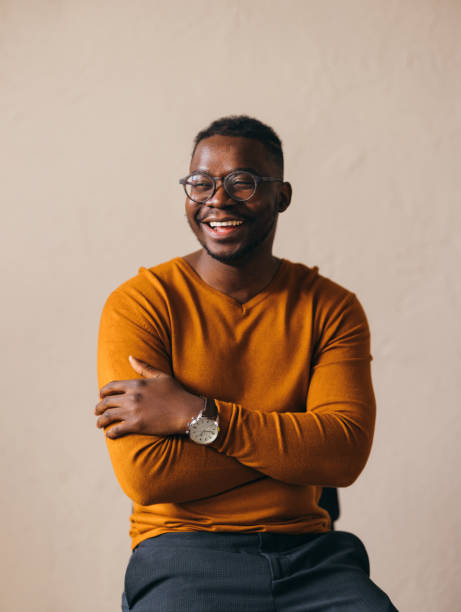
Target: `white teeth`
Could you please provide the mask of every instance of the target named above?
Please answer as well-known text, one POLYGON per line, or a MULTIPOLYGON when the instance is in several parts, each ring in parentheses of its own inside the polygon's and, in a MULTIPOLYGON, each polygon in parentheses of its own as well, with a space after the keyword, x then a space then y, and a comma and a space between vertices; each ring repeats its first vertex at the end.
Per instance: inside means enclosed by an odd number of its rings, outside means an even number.
POLYGON ((241 225, 244 222, 240 220, 228 220, 230 221, 214 222, 210 222, 209 224, 212 228, 216 227, 235 226, 241 225))

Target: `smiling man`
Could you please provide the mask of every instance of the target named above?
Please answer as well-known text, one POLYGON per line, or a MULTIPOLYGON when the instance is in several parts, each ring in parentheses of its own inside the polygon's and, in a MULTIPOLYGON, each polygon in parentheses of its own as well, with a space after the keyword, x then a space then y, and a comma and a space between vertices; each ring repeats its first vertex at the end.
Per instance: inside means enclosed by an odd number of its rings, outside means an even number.
POLYGON ((196 136, 188 175, 180 181, 186 193, 186 218, 201 247, 198 251, 149 268, 141 267, 138 274, 115 289, 107 299, 101 318, 98 349, 100 400, 96 407, 97 426, 104 429, 115 474, 126 495, 134 502, 131 520, 132 553, 126 570, 122 609, 137 611, 217 611, 388 611, 396 609, 382 590, 370 580, 368 555, 362 541, 352 533, 332 530, 330 515, 318 504, 323 487, 349 487, 363 470, 371 449, 375 420, 375 404, 370 371, 370 339, 367 318, 355 294, 320 274, 317 268, 274 257, 272 247, 279 214, 285 211, 291 202, 291 185, 283 179, 282 144, 273 130, 255 119, 241 116, 219 119, 196 136))

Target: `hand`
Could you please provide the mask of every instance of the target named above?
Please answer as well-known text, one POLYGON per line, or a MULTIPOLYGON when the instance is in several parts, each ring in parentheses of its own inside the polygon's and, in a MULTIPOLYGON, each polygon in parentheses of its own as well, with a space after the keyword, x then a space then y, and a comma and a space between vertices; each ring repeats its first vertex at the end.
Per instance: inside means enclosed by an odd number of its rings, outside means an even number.
POLYGON ((96 405, 95 414, 100 415, 96 424, 98 428, 104 428, 112 424, 118 422, 106 432, 106 436, 112 439, 131 433, 165 436, 175 434, 184 434, 188 424, 200 411, 203 407, 203 399, 188 392, 172 377, 142 361, 130 356, 129 361, 134 370, 146 378, 130 380, 110 382, 100 389, 101 401, 96 405))

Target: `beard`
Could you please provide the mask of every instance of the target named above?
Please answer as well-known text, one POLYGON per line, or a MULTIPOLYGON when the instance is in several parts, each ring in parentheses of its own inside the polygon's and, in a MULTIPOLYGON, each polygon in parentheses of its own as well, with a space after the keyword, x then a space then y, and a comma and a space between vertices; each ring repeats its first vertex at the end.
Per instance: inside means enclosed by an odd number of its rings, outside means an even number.
POLYGON ((256 238, 251 242, 243 246, 235 252, 228 255, 220 255, 210 250, 204 241, 202 242, 199 238, 199 242, 210 257, 222 263, 231 265, 239 262, 243 260, 253 253, 260 245, 262 245, 271 233, 277 221, 278 213, 274 212, 269 226, 262 235, 256 238))

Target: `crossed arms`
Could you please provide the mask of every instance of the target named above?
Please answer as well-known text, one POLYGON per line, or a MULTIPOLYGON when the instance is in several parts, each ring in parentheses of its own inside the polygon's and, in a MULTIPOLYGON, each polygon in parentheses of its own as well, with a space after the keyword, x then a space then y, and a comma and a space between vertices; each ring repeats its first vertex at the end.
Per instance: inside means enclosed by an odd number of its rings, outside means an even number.
MULTIPOLYGON (((196 445, 181 433, 133 433, 110 439, 111 424, 105 424, 107 445, 115 473, 123 490, 133 501, 142 505, 161 503, 179 503, 209 497, 262 478, 271 478, 295 485, 347 486, 354 482, 366 464, 371 449, 375 420, 375 400, 372 387, 369 348, 369 332, 365 316, 356 298, 351 294, 334 325, 319 345, 312 363, 307 365, 311 371, 304 412, 290 411, 290 406, 283 407, 282 411, 259 411, 243 405, 217 400, 222 433, 211 446, 196 445)), ((98 376, 100 388, 114 380, 120 398, 135 389, 147 386, 129 382, 143 377, 130 364, 128 356, 133 355, 166 375, 171 376, 171 362, 160 336, 128 315, 123 306, 124 295, 115 291, 106 302, 101 319, 98 347, 98 376)), ((144 403, 144 409, 155 411, 163 401, 163 406, 175 405, 174 401, 168 402, 158 389, 158 402, 144 403)), ((155 381, 148 380, 149 386, 155 387, 155 381)))

